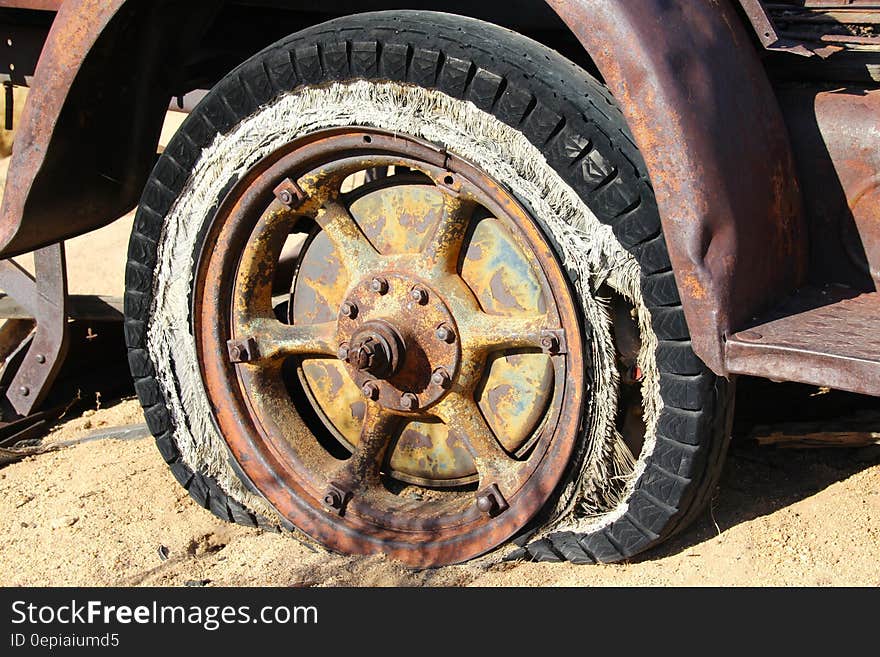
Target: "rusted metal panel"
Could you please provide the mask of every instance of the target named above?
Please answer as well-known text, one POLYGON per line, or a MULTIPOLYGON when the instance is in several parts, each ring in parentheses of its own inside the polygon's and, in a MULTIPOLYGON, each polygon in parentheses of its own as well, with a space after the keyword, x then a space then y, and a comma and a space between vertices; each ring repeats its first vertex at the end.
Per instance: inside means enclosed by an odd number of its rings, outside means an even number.
POLYGON ((732 372, 761 376, 776 380, 800 382, 871 395, 880 395, 880 292, 861 293, 847 287, 829 285, 818 288, 806 288, 782 305, 771 315, 756 323, 749 329, 734 335, 728 343, 728 364, 732 372))
POLYGON ((732 1, 707 3, 664 0, 622 0, 613 3, 596 0, 549 0, 587 49, 619 103, 645 159, 657 197, 671 259, 678 282, 696 353, 718 374, 726 373, 723 344, 726 336, 778 300, 786 297, 804 280, 807 258, 806 232, 790 146, 779 107, 756 52, 732 1))
MULTIPOLYGON (((25 220, 26 205, 36 178, 45 161, 65 102, 84 59, 125 0, 69 0, 58 13, 36 71, 32 95, 25 108, 16 138, 16 146, 10 166, 0 217, 0 251, 4 256, 28 251, 40 245, 46 238, 46 233, 56 233, 58 227, 25 220)), ((70 220, 72 212, 61 215, 66 222, 70 220)))
POLYGON ((0 0, 0 8, 24 9, 50 11, 58 11, 64 3, 64 0, 0 0))
POLYGON ((9 257, 104 226, 134 207, 152 166, 164 115, 190 45, 207 27, 220 2, 213 0, 147 2, 143 0, 67 0, 56 16, 35 73, 33 87, 19 128, 0 215, 0 257, 9 257))
POLYGON ((880 284, 880 90, 860 87, 830 89, 823 87, 795 84, 781 87, 778 94, 792 139, 798 175, 803 187, 812 247, 810 257, 810 278, 812 282, 834 281, 865 291, 871 291, 880 284))
POLYGON ((727 342, 727 362, 731 372, 827 386, 865 394, 880 395, 880 362, 877 337, 880 326, 880 297, 875 290, 880 282, 880 90, 863 88, 831 89, 800 84, 779 88, 779 97, 793 140, 798 175, 803 183, 812 248, 809 269, 812 286, 803 289, 763 317, 752 322, 749 329, 736 334, 727 342))

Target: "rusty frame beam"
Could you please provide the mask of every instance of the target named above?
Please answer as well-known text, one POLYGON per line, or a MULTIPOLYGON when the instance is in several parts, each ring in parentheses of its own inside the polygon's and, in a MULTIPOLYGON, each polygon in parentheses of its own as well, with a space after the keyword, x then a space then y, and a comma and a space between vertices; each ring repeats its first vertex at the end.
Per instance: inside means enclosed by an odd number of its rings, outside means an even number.
POLYGON ((37 409, 48 393, 64 361, 69 341, 67 307, 67 282, 64 246, 60 243, 39 250, 34 253, 35 277, 31 276, 12 260, 0 261, 0 287, 27 309, 36 322, 36 329, 22 361, 5 392, 5 396, 19 416, 27 416, 37 409))

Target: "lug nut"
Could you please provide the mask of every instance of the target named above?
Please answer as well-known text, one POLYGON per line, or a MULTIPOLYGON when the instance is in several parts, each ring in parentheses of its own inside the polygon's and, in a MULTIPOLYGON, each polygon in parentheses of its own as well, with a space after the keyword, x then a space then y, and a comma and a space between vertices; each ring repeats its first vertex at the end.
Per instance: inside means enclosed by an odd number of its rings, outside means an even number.
POLYGON ((436 337, 440 340, 446 343, 451 343, 455 341, 456 337, 454 331, 447 325, 443 323, 436 331, 436 337))
POLYGON ((348 343, 344 343, 339 346, 337 353, 338 360, 346 361, 346 363, 349 359, 349 347, 348 343))
POLYGON ((476 505, 479 511, 493 517, 499 515, 508 509, 509 505, 496 483, 492 485, 477 494, 476 499, 476 505))
POLYGON ((374 278, 371 283, 371 288, 374 292, 378 294, 383 295, 387 294, 389 290, 389 284, 387 280, 383 278, 374 278))
POLYGON ((351 302, 347 301, 341 305, 341 314, 345 317, 352 319, 356 318, 358 314, 359 310, 357 305, 351 302))
POLYGON ((445 368, 438 368, 433 374, 431 379, 432 383, 444 389, 450 388, 451 383, 451 378, 448 372, 445 368))
POLYGON ((411 292, 410 295, 412 299, 421 305, 427 305, 429 298, 428 292, 424 289, 420 287, 414 287, 411 292))
POLYGON ((476 504, 478 509, 482 512, 490 515, 497 509, 497 505, 494 499, 491 495, 485 494, 478 496, 476 504))
POLYGON ((554 354, 558 353, 559 349, 559 339, 551 335, 547 335, 542 338, 541 343, 543 350, 547 353, 554 354))
POLYGON ((343 515, 348 502, 351 498, 351 493, 343 488, 332 482, 323 496, 323 503, 330 509, 334 511, 341 516, 343 515))
POLYGON ((246 340, 229 340, 227 343, 229 358, 231 363, 246 363, 254 360, 259 356, 257 355, 258 347, 255 338, 249 338, 246 340))
POLYGON ((301 188, 292 180, 286 178, 279 186, 275 188, 274 193, 278 201, 286 207, 300 206, 305 199, 305 194, 301 188))
POLYGON ((363 384, 362 388, 362 392, 366 398, 375 401, 379 398, 380 392, 379 388, 374 382, 368 382, 363 384))
POLYGON ((406 393, 401 396, 401 407, 405 410, 412 411, 419 407, 419 399, 415 394, 411 393, 406 393))

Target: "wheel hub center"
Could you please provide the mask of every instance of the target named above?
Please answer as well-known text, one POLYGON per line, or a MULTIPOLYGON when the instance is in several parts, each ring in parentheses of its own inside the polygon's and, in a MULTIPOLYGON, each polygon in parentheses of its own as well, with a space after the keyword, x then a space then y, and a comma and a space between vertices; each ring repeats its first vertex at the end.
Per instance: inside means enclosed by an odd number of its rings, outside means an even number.
POLYGON ((371 321, 359 328, 353 335, 348 352, 348 361, 350 365, 360 371, 377 379, 387 379, 396 374, 401 364, 403 351, 403 340, 399 333, 391 324, 381 321, 371 321))
POLYGON ((352 288, 340 309, 338 324, 339 356, 345 363, 349 374, 367 397, 390 409, 410 413, 419 412, 434 404, 447 394, 459 369, 461 351, 457 325, 443 298, 425 282, 403 273, 385 272, 360 282, 352 288))

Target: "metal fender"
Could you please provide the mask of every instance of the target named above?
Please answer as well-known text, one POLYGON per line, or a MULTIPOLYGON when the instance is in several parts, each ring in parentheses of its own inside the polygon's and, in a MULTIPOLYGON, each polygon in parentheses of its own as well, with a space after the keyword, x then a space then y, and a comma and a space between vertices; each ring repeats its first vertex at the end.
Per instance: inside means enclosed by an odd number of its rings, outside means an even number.
POLYGON ((757 50, 732 0, 547 0, 584 45, 621 107, 636 143, 645 158, 658 201, 665 236, 696 353, 718 374, 725 374, 724 340, 756 315, 795 290, 804 280, 807 264, 807 240, 800 195, 785 124, 773 90, 760 63, 757 50))
POLYGON ((205 0, 178 1, 112 0, 65 0, 56 15, 34 75, 31 91, 19 127, 0 214, 0 258, 17 255, 104 226, 134 208, 153 163, 162 123, 174 87, 175 58, 180 59, 187 43, 216 3, 205 0))

